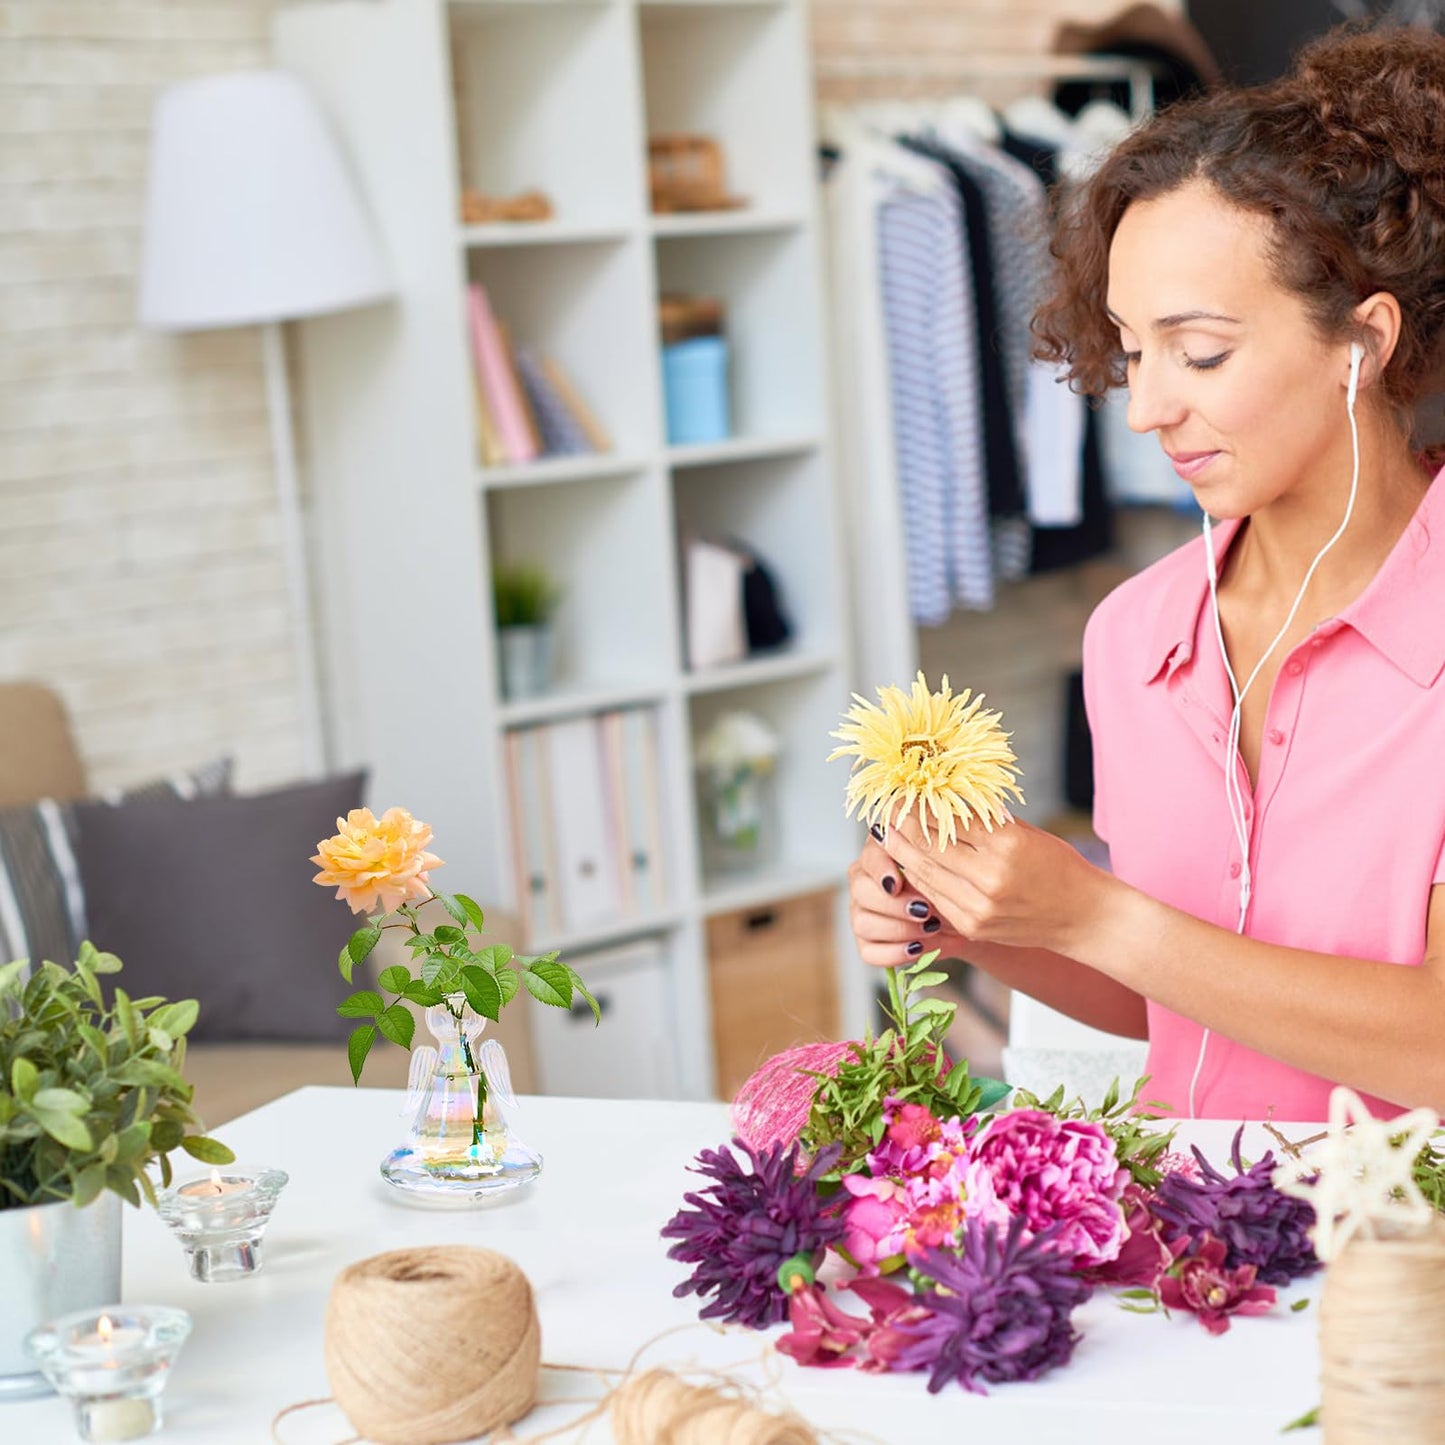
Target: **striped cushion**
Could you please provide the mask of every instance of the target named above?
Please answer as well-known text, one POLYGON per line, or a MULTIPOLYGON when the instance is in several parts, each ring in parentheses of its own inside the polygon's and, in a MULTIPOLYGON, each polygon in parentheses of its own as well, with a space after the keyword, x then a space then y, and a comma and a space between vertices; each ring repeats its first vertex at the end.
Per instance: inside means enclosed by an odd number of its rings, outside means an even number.
MULTIPOLYGON (((0 962, 21 957, 71 962, 86 931, 86 910, 76 859, 75 805, 45 798, 32 806, 0 810, 0 962)), ((191 771, 102 795, 102 800, 115 805, 138 800, 180 800, 230 794, 233 760, 223 757, 191 771)))

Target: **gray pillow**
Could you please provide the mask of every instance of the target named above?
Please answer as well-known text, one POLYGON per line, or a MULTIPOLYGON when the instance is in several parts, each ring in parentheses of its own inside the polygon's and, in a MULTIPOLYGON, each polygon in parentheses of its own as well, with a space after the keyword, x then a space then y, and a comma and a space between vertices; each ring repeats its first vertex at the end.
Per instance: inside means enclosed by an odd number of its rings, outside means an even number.
POLYGON ((83 803, 76 806, 79 868, 87 903, 88 935, 95 946, 120 956, 125 968, 118 980, 131 996, 195 997, 201 1004, 194 1040, 342 1040, 350 1028, 334 1011, 346 992, 335 958, 359 920, 330 891, 313 884, 315 845, 335 831, 335 819, 362 805, 365 773, 356 772, 255 795, 201 798, 182 803, 134 802, 117 806, 83 803))
MULTIPOLYGON (((75 861, 75 803, 45 798, 34 804, 0 810, 0 963, 22 957, 68 963, 75 959, 78 943, 85 935, 85 902, 75 861)), ((193 770, 101 795, 102 802, 116 806, 142 799, 165 802, 229 793, 233 759, 222 757, 193 770)))

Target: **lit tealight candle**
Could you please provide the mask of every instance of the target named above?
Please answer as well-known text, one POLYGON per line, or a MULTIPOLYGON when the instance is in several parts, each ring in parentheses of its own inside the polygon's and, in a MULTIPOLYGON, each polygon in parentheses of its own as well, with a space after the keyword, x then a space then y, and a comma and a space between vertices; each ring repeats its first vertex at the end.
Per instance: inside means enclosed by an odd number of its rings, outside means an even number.
POLYGON ((212 1169, 210 1180, 197 1180, 180 1188, 178 1193, 189 1198, 205 1198, 218 1197, 245 1191, 252 1186, 250 1181, 231 1178, 223 1178, 218 1169, 212 1169))
POLYGON ((108 1315, 102 1314, 96 1324, 96 1328, 75 1338, 71 1347, 76 1350, 92 1352, 113 1362, 118 1355, 126 1352, 145 1338, 145 1331, 129 1326, 116 1327, 108 1315))

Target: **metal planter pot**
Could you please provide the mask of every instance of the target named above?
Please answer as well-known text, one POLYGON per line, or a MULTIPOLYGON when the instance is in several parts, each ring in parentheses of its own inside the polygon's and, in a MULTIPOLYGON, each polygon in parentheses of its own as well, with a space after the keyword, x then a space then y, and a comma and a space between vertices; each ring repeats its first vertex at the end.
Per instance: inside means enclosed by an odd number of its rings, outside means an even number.
POLYGON ((66 1201, 0 1210, 0 1400, 46 1394, 50 1388, 23 1349, 24 1336, 32 1327, 65 1313, 119 1301, 121 1284, 121 1200, 108 1190, 83 1210, 66 1201))

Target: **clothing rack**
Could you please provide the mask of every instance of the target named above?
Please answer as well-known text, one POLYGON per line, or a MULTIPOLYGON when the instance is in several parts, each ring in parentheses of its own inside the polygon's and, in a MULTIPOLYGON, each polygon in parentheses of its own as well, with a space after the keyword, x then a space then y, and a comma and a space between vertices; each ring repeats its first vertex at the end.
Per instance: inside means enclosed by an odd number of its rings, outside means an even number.
POLYGON ((1154 81, 1158 70, 1152 62, 1128 56, 1079 56, 1014 54, 893 56, 872 54, 819 57, 815 63, 815 76, 822 85, 860 81, 887 83, 892 97, 905 98, 905 92, 989 80, 1078 80, 1125 81, 1129 86, 1131 119, 1145 120, 1154 110, 1154 81))

